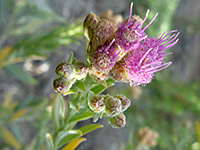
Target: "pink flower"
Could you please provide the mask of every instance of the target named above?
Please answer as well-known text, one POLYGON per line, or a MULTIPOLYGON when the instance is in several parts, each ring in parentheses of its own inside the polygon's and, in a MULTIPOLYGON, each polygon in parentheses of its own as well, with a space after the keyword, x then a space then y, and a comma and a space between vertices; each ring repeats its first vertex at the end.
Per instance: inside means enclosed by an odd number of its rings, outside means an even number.
POLYGON ((173 34, 172 36, 168 37, 167 36, 171 33, 178 32, 175 30, 172 31, 166 34, 165 33, 155 38, 147 38, 142 41, 141 42, 138 47, 139 48, 132 48, 130 53, 128 55, 123 66, 126 71, 127 76, 127 80, 129 81, 131 85, 137 86, 143 84, 141 85, 145 85, 147 84, 151 81, 154 76, 154 73, 164 69, 168 67, 172 62, 164 62, 165 56, 172 53, 164 53, 163 51, 170 48, 175 45, 178 41, 180 39, 176 39, 179 34, 180 33, 173 34))
MULTIPOLYGON (((145 31, 152 23, 155 19, 157 17, 158 13, 152 19, 145 27, 141 27, 148 18, 149 11, 148 9, 144 19, 142 20, 139 16, 135 15, 132 16, 132 11, 133 3, 131 3, 130 9, 130 13, 128 18, 124 20, 124 22, 119 25, 115 33, 112 32, 109 37, 105 41, 103 45, 99 45, 94 51, 91 62, 90 74, 97 78, 99 80, 106 80, 110 75, 114 80, 122 82, 130 82, 131 86, 145 85, 149 83, 154 78, 154 73, 164 69, 168 67, 172 62, 164 62, 165 56, 172 53, 164 53, 164 50, 168 49, 175 45, 178 41, 177 36, 178 38, 179 33, 175 30, 159 35, 155 38, 150 38, 146 35, 145 31), (175 33, 172 36, 168 37, 171 33, 175 33)), ((102 30, 100 33, 105 33, 100 27, 99 30, 102 30)), ((105 28, 111 28, 108 26, 102 26, 105 28)))
POLYGON ((114 45, 115 40, 116 39, 113 39, 108 46, 104 46, 100 47, 96 52, 95 50, 95 55, 94 53, 92 64, 95 69, 99 71, 104 71, 104 72, 108 71, 113 67, 117 60, 118 56, 120 52, 120 50, 118 50, 113 46, 111 45, 114 45))
POLYGON ((156 13, 156 14, 152 20, 144 27, 142 28, 143 23, 145 22, 148 16, 149 12, 149 10, 148 9, 145 18, 142 20, 139 16, 133 15, 132 17, 132 11, 133 3, 131 3, 130 10, 129 18, 127 19, 122 23, 118 26, 118 29, 116 33, 116 41, 125 51, 126 52, 130 50, 138 47, 139 46, 139 42, 143 40, 147 37, 146 33, 144 32, 151 24, 155 19, 157 17, 158 13, 156 13))

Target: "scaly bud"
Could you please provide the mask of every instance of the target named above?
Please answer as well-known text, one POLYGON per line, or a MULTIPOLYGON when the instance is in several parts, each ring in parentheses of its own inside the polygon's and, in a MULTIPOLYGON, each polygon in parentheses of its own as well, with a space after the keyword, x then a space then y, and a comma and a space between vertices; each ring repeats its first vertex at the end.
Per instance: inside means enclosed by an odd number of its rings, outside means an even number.
POLYGON ((127 79, 127 75, 126 71, 123 66, 124 62, 122 59, 121 61, 117 62, 111 70, 110 69, 109 75, 115 80, 121 82, 127 82, 128 80, 127 79))
POLYGON ((55 70, 56 74, 58 74, 58 75, 67 79, 72 79, 73 77, 72 78, 73 74, 73 69, 72 65, 66 62, 61 62, 63 63, 58 64, 55 70))
POLYGON ((111 22, 107 20, 103 19, 99 21, 95 29, 94 30, 92 38, 89 44, 88 50, 87 51, 89 56, 93 56, 94 54, 94 53, 99 46, 103 46, 106 42, 112 40, 115 35, 115 30, 114 23, 111 22))
POLYGON ((100 95, 98 96, 94 96, 90 101, 89 99, 88 104, 90 108, 90 109, 96 113, 98 113, 104 111, 105 109, 104 97, 100 95))
POLYGON ((108 74, 100 71, 96 70, 94 66, 91 66, 91 69, 90 67, 89 72, 91 76, 94 80, 94 81, 98 81, 96 82, 106 80, 108 78, 108 74))
POLYGON ((122 111, 122 107, 121 102, 118 98, 115 98, 111 96, 106 96, 105 99, 105 104, 106 106, 105 111, 108 116, 112 117, 116 116, 122 111))
POLYGON ((75 66, 74 69, 74 77, 78 80, 80 80, 86 77, 89 69, 83 62, 75 62, 77 63, 73 66, 75 66))
POLYGON ((53 81, 53 89, 58 93, 66 95, 64 94, 69 91, 75 81, 75 79, 67 80, 65 80, 65 79, 61 77, 56 79, 53 81))
POLYGON ((116 116, 111 118, 109 116, 108 120, 112 127, 115 128, 121 128, 125 126, 126 122, 126 118, 124 114, 122 113, 120 113, 120 114, 116 116))
POLYGON ((93 32, 96 26, 99 21, 99 18, 92 12, 90 12, 86 17, 83 24, 83 30, 85 37, 89 40, 92 38, 93 32))
POLYGON ((118 96, 113 96, 117 98, 121 101, 122 107, 122 112, 123 112, 130 106, 131 102, 128 98, 125 97, 127 96, 121 95, 116 95, 118 96))

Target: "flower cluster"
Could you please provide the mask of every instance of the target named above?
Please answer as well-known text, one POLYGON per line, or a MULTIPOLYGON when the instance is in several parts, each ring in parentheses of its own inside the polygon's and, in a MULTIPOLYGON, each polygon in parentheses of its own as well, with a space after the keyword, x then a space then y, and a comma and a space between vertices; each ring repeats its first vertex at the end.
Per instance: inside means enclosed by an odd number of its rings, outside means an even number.
POLYGON ((126 123, 126 118, 124 114, 123 113, 130 105, 130 100, 125 97, 126 96, 120 95, 116 96, 104 95, 97 95, 99 96, 95 96, 87 102, 91 110, 97 114, 99 114, 107 116, 108 118, 109 123, 113 126, 111 127, 117 128, 124 127, 126 123))
POLYGON ((168 67, 172 63, 164 61, 166 55, 171 53, 164 53, 164 50, 168 49, 175 45, 178 41, 177 36, 178 38, 179 33, 175 30, 165 33, 159 35, 155 38, 149 38, 145 31, 152 23, 157 16, 158 12, 147 25, 143 27, 144 22, 148 19, 149 10, 148 9, 144 19, 142 19, 136 15, 132 15, 132 11, 133 3, 131 3, 130 10, 130 16, 117 26, 114 22, 103 19, 99 19, 94 13, 89 13, 84 22, 84 32, 87 37, 88 41, 88 45, 87 54, 89 58, 90 63, 90 67, 89 71, 90 75, 94 77, 95 80, 104 80, 111 77, 117 81, 124 82, 129 82, 131 86, 135 86, 144 85, 148 84, 154 78, 154 73, 164 69, 168 67), (173 33, 173 35, 169 35, 173 33))
POLYGON ((60 77, 53 81, 53 87, 55 91, 61 94, 65 95, 69 90, 72 86, 76 80, 80 80, 86 77, 86 76, 88 72, 88 67, 82 62, 75 62, 72 64, 71 64, 67 62, 63 62, 59 64, 58 64, 55 70, 56 74, 60 77))

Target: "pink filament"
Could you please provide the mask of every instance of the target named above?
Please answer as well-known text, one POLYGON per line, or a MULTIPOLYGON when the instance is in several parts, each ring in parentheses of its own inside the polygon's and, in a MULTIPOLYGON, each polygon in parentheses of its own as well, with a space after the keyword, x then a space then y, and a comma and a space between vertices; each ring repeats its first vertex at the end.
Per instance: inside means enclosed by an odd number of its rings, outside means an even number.
POLYGON ((131 2, 130 8, 130 12, 128 20, 129 23, 132 15, 133 2, 131 2))

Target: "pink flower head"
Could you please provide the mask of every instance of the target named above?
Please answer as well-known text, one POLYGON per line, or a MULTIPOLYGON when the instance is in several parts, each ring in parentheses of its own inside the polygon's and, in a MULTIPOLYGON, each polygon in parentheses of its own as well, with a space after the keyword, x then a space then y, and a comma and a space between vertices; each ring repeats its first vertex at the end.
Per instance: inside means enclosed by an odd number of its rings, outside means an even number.
POLYGON ((168 62, 166 63, 163 59, 166 57, 164 56, 172 53, 164 53, 163 51, 170 48, 175 45, 178 41, 180 39, 176 39, 179 34, 180 33, 173 34, 172 36, 168 37, 167 36, 171 33, 178 32, 175 30, 172 31, 166 34, 164 32, 162 35, 155 38, 147 38, 142 41, 139 45, 137 49, 132 49, 124 63, 124 67, 126 71, 128 80, 130 84, 135 86, 140 85, 145 85, 149 83, 152 79, 154 75, 154 73, 164 69, 168 67, 171 63, 172 62, 168 62))
POLYGON ((118 48, 117 51, 113 43, 115 42, 115 40, 114 38, 108 46, 104 46, 100 47, 96 52, 95 50, 95 53, 93 57, 92 65, 96 70, 105 72, 110 70, 113 67, 117 60, 118 56, 120 52, 120 51, 118 48))
POLYGON ((149 10, 148 9, 145 17, 143 20, 138 16, 134 15, 133 17, 132 15, 132 11, 133 3, 131 3, 130 9, 130 13, 129 18, 124 21, 123 23, 118 26, 118 29, 116 33, 116 41, 125 51, 126 52, 134 48, 137 48, 139 44, 139 42, 146 38, 147 36, 144 31, 145 31, 150 24, 154 21, 158 14, 157 12, 156 14, 152 20, 143 28, 141 28, 143 24, 146 20, 148 16, 149 12, 149 10))

